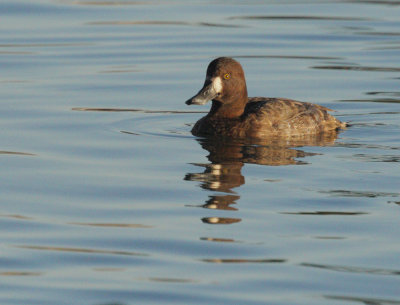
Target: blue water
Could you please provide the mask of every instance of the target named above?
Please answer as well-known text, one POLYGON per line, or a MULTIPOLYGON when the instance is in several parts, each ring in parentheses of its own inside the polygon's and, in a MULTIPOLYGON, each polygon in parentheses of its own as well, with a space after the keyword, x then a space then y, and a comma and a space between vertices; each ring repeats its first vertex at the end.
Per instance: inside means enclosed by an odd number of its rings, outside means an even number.
POLYGON ((171 304, 370 304, 379 305, 400 304, 400 225, 400 150, 400 1, 195 1, 3 0, 0 4, 0 157, 2 161, 0 179, 0 304, 86 304, 90 305, 171 304), (191 126, 208 111, 209 106, 185 106, 184 101, 195 94, 203 84, 207 64, 217 56, 233 56, 244 66, 250 96, 277 96, 312 102, 334 109, 337 117, 352 124, 335 139, 297 143, 218 143, 194 137, 190 132, 191 126))

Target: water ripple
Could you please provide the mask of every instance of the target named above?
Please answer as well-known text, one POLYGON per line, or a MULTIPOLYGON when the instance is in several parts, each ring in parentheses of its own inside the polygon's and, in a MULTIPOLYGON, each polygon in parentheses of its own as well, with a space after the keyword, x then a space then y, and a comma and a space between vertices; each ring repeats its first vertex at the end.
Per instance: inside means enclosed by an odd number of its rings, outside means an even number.
POLYGON ((225 24, 205 22, 195 22, 173 21, 160 21, 155 20, 151 21, 97 21, 85 23, 88 25, 92 25, 96 26, 100 25, 104 26, 111 25, 132 25, 130 26, 137 25, 163 25, 182 26, 180 25, 187 26, 198 26, 211 27, 234 28, 243 28, 244 26, 232 24, 225 24))
POLYGON ((400 304, 396 280, 400 273, 397 215, 400 205, 396 166, 400 164, 398 135, 400 98, 399 23, 398 1, 286 0, 185 1, 181 0, 0 0, 2 23, 0 44, 2 113, 1 151, 2 161, 0 216, 1 225, 0 292, 1 305, 28 304, 157 304, 161 301, 170 304, 314 304, 321 303, 400 304), (246 71, 249 93, 310 100, 338 110, 341 117, 355 123, 341 134, 322 138, 263 142, 207 140, 192 136, 189 129, 210 107, 186 108, 182 102, 204 79, 206 66, 213 57, 229 55, 240 59, 246 71), (332 253, 340 253, 340 258, 332 262, 332 253))
POLYGON ((360 31, 355 33, 359 35, 363 35, 380 36, 378 37, 387 36, 400 36, 400 32, 380 32, 364 31, 360 31))
POLYGON ((335 70, 345 70, 358 71, 379 72, 400 72, 400 67, 382 67, 366 66, 346 65, 326 65, 324 66, 313 66, 310 68, 314 69, 335 70))
POLYGON ((255 58, 253 59, 262 58, 267 58, 286 59, 292 59, 311 60, 341 60, 345 59, 341 57, 323 56, 317 56, 297 55, 236 55, 233 57, 238 58, 255 58))
POLYGON ((367 95, 378 95, 395 96, 399 96, 400 98, 400 92, 396 91, 386 92, 388 91, 372 91, 370 92, 366 92, 367 95))
POLYGON ((33 220, 33 218, 31 217, 26 216, 17 214, 0 214, 0 217, 15 219, 22 220, 33 220))
POLYGON ((104 254, 118 255, 129 256, 149 256, 148 254, 128 251, 106 250, 95 249, 83 248, 61 247, 42 246, 30 245, 18 245, 14 247, 25 249, 36 250, 49 251, 64 252, 83 253, 104 254))
POLYGON ((250 16, 252 15, 248 16, 235 16, 228 18, 233 20, 237 19, 250 20, 321 20, 344 21, 358 21, 373 20, 370 18, 355 17, 333 16, 327 16, 313 15, 315 16, 307 15, 256 15, 250 16))
POLYGON ((299 212, 281 212, 280 214, 299 215, 308 215, 327 216, 333 216, 331 215, 340 216, 348 216, 363 215, 368 214, 370 213, 362 212, 352 212, 334 211, 303 211, 299 212))
POLYGON ((347 305, 349 301, 350 302, 357 302, 362 303, 366 305, 400 305, 400 300, 396 300, 377 298, 356 297, 348 296, 342 296, 328 295, 323 296, 327 299, 334 300, 342 301, 346 302, 347 305))
POLYGON ((201 237, 200 240, 207 241, 215 242, 232 243, 237 243, 239 242, 233 239, 223 238, 206 237, 201 237))
POLYGON ((216 258, 212 259, 201 259, 202 262, 211 263, 227 263, 231 264, 233 263, 235 264, 240 263, 238 264, 247 263, 285 263, 288 261, 285 259, 233 259, 219 258, 216 258))
POLYGON ((319 191, 319 193, 328 194, 335 197, 364 197, 368 198, 385 197, 399 197, 400 194, 398 193, 381 192, 375 191, 363 191, 347 190, 343 190, 337 189, 339 190, 329 190, 325 191, 323 190, 319 191))
POLYGON ((94 0, 95 1, 86 0, 88 1, 72 0, 60 0, 60 2, 67 4, 79 5, 86 6, 121 6, 142 5, 153 5, 159 3, 156 1, 130 1, 132 0, 124 1, 119 1, 115 0, 107 1, 106 0, 102 1, 94 0))
POLYGON ((351 156, 351 159, 357 159, 366 162, 400 162, 400 155, 385 155, 379 154, 374 155, 370 154, 355 154, 351 156))
POLYGON ((156 277, 153 277, 149 278, 139 278, 139 280, 154 282, 169 283, 179 283, 183 284, 188 283, 188 284, 193 283, 198 283, 199 281, 191 279, 177 278, 170 278, 164 277, 166 278, 156 277))
POLYGON ((3 154, 8 155, 12 155, 29 156, 36 156, 35 154, 31 153, 24 152, 12 151, 0 151, 0 155, 3 154))
POLYGON ((389 150, 400 150, 400 147, 389 146, 385 145, 372 144, 354 143, 343 143, 339 142, 336 145, 337 147, 341 147, 357 149, 363 148, 366 149, 370 149, 389 150))
POLYGON ((77 111, 84 111, 105 112, 136 112, 140 113, 159 114, 176 114, 195 113, 208 113, 205 111, 187 111, 167 110, 149 110, 145 109, 125 108, 104 108, 78 107, 74 107, 70 110, 77 111))
POLYGON ((96 227, 100 227, 119 228, 153 228, 153 226, 146 225, 140 224, 119 223, 86 223, 72 222, 68 224, 74 225, 87 226, 96 227))
POLYGON ((358 4, 361 3, 372 4, 383 5, 396 6, 400 5, 400 2, 397 0, 387 1, 389 0, 341 0, 342 2, 346 2, 358 4))
POLYGON ((332 265, 319 264, 309 263, 302 263, 299 265, 306 267, 310 267, 324 269, 332 271, 344 272, 357 273, 361 273, 379 275, 396 275, 396 276, 400 275, 400 270, 395 270, 376 268, 354 267, 354 266, 332 265))
MULTIPOLYGON (((400 103, 400 99, 390 98, 376 98, 374 99, 354 99, 338 100, 341 102, 359 102, 363 103, 363 102, 382 103, 400 103)), ((397 114, 399 112, 390 112, 393 114, 397 114)), ((383 114, 388 114, 387 112, 383 114)), ((373 113, 368 113, 371 114, 373 113)))

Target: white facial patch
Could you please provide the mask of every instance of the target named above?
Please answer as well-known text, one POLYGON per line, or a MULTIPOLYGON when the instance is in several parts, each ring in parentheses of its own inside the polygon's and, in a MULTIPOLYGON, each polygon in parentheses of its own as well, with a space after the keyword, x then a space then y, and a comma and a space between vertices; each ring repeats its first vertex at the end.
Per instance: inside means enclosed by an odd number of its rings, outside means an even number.
POLYGON ((219 76, 214 78, 212 84, 213 88, 216 93, 221 93, 223 88, 223 86, 221 78, 219 76))

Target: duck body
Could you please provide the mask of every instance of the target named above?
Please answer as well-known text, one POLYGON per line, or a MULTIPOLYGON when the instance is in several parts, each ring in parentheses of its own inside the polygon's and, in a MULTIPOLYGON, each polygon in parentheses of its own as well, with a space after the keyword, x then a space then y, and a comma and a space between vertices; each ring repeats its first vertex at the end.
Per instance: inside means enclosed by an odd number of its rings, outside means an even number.
POLYGON ((240 64, 232 58, 222 57, 214 60, 208 65, 206 80, 202 89, 185 104, 205 104, 208 100, 212 100, 212 106, 209 113, 195 124, 191 133, 196 136, 225 136, 237 138, 253 138, 286 137, 309 135, 338 130, 346 127, 346 123, 340 121, 328 113, 329 109, 320 105, 283 98, 248 97, 244 73, 240 64))
POLYGON ((217 116, 210 113, 198 121, 194 126, 191 133, 196 136, 208 136, 219 135, 242 138, 245 137, 254 138, 298 136, 313 134, 345 128, 346 124, 341 122, 333 116, 328 113, 329 109, 319 105, 282 98, 253 97, 249 98, 242 115, 232 118, 226 118, 217 116))

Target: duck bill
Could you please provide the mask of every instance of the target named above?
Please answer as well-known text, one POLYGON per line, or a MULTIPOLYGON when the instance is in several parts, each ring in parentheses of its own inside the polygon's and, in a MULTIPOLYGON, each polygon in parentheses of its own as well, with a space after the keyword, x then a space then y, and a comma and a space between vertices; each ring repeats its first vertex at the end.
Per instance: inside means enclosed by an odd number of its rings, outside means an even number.
POLYGON ((188 105, 203 105, 207 103, 208 101, 213 99, 217 97, 218 93, 215 89, 215 87, 212 82, 206 82, 203 88, 194 96, 185 102, 188 105))

